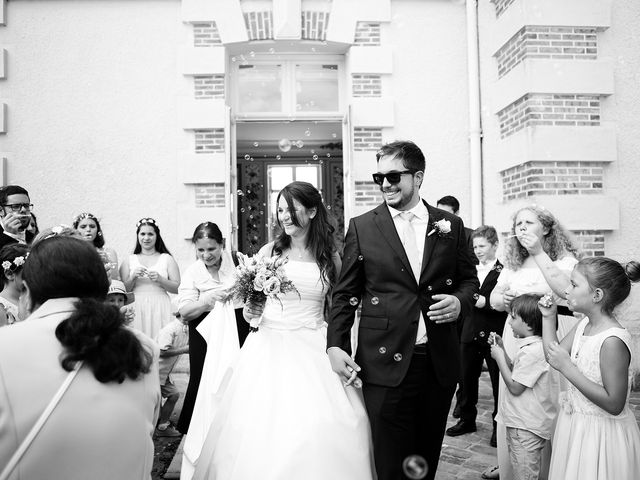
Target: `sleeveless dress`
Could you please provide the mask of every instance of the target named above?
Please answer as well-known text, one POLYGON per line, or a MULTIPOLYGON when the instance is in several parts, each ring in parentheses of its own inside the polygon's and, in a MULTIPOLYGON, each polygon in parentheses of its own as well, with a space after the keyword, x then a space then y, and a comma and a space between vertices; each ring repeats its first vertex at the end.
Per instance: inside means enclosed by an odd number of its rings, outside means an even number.
MULTIPOLYGON (((139 277, 136 281, 133 291, 135 298, 134 306, 135 310, 135 318, 132 323, 131 327, 141 331, 151 338, 156 338, 161 328, 168 324, 173 318, 171 310, 171 303, 170 298, 166 290, 154 282, 145 277, 139 277)), ((168 261, 170 256, 167 254, 161 254, 154 265, 146 269, 158 272, 163 277, 168 278, 168 261)), ((129 266, 131 271, 141 265, 136 254, 129 255, 129 266)))
MULTIPOLYGON (((620 415, 611 415, 586 398, 578 389, 569 383, 566 398, 559 413, 554 438, 549 480, 632 480, 640 477, 640 430, 628 403, 628 391, 626 404, 620 415)), ((600 367, 600 352, 603 342, 611 336, 619 337, 629 349, 631 335, 623 328, 611 328, 592 336, 583 336, 589 318, 585 318, 580 323, 576 331, 571 350, 571 360, 586 377, 599 385, 603 385, 600 367)))
POLYGON ((372 480, 373 472, 369 425, 360 390, 350 387, 344 387, 340 379, 332 370, 326 351, 326 326, 322 318, 325 292, 317 264, 290 260, 284 267, 287 276, 295 285, 300 296, 292 291, 281 298, 281 302, 268 300, 258 331, 249 335, 235 362, 227 372, 218 393, 219 402, 197 464, 194 479, 240 480, 286 480, 291 479, 320 480, 372 480))

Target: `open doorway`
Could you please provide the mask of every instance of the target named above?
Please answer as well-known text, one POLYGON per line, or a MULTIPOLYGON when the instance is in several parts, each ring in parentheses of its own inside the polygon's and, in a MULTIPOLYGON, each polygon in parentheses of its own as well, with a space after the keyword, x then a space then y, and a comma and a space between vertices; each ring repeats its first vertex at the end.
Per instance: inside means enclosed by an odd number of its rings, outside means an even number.
POLYGON ((336 224, 336 238, 340 248, 344 235, 344 199, 343 174, 342 124, 334 121, 294 121, 286 122, 275 121, 271 122, 253 122, 237 123, 236 130, 238 217, 238 247, 240 251, 251 254, 256 253, 262 245, 272 240, 276 231, 276 198, 279 190, 292 181, 307 181, 318 188, 326 205, 336 224))

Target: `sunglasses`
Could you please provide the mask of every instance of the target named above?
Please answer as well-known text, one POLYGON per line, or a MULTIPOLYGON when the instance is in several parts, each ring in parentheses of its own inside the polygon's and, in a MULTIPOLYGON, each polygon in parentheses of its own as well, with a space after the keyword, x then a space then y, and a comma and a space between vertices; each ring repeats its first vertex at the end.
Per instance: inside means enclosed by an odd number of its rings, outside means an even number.
POLYGON ((404 171, 396 172, 390 172, 385 174, 381 173, 376 173, 372 175, 373 181, 380 186, 382 186, 386 177, 387 181, 391 184, 396 184, 400 182, 402 175, 407 174, 411 174, 411 175, 415 174, 419 170, 409 169, 404 171))
POLYGON ((156 225, 156 221, 152 218, 143 218, 139 220, 136 225, 136 228, 139 228, 141 225, 146 224, 156 225))

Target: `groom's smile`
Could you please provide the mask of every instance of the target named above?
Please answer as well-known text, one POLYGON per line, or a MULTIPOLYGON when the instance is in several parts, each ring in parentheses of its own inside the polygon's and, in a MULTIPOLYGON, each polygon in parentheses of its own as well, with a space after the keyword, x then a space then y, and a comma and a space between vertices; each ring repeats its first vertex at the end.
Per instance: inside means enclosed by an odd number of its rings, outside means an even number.
POLYGON ((382 180, 380 187, 381 192, 387 205, 398 210, 408 210, 414 207, 420 201, 419 188, 422 181, 423 172, 407 169, 402 160, 395 157, 387 156, 382 156, 378 162, 378 173, 382 180))

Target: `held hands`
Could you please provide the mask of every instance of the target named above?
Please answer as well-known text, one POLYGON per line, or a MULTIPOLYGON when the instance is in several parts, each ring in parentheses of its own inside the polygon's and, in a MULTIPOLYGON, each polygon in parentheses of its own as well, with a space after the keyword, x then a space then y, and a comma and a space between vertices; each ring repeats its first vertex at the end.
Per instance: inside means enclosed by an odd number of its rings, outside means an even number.
POLYGON ((159 283, 163 278, 158 272, 154 270, 148 269, 147 272, 147 277, 152 281, 155 283, 159 283))
POLYGON ((565 349, 561 348, 558 342, 554 341, 549 344, 547 350, 547 362, 555 369, 562 373, 566 368, 572 364, 570 357, 568 353, 565 349))
POLYGON ((363 382, 357 377, 357 373, 362 369, 357 364, 345 351, 338 347, 329 347, 327 352, 333 371, 340 377, 346 387, 347 386, 352 385, 357 388, 361 388, 363 382))
POLYGON ((461 311, 461 305, 459 299, 453 295, 445 294, 437 294, 432 296, 432 299, 437 301, 429 307, 428 317, 437 324, 448 323, 456 321, 461 311))
POLYGON ((141 277, 146 277, 148 274, 148 270, 143 266, 137 266, 131 273, 130 277, 132 280, 141 277))
POLYGON ((246 321, 250 323, 253 320, 259 319, 263 313, 265 304, 258 305, 250 303, 247 303, 243 309, 243 315, 246 321))

